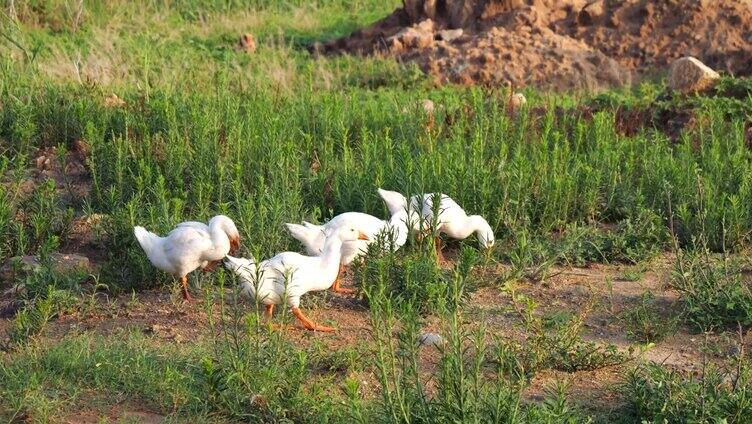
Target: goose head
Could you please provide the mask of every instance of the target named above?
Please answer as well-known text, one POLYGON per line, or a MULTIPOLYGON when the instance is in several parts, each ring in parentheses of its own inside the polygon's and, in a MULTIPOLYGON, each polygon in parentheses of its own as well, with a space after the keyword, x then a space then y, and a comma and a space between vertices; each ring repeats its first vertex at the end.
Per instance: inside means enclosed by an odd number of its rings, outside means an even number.
POLYGON ((344 242, 360 240, 369 240, 368 235, 354 228, 341 228, 336 234, 340 241, 344 242))
POLYGON ((407 209, 407 198, 402 194, 398 192, 385 190, 378 188, 378 192, 380 196, 386 205, 390 212, 390 214, 394 215, 402 211, 407 209))
POLYGON ((495 237, 493 231, 491 227, 486 220, 486 219, 481 216, 477 215, 473 215, 468 217, 471 227, 474 229, 480 245, 485 249, 489 249, 493 248, 495 241, 495 237))
POLYGON ((209 220, 209 225, 210 229, 217 228, 225 233, 229 241, 230 248, 229 249, 229 254, 234 254, 240 248, 240 235, 238 230, 232 219, 224 215, 218 215, 209 220))

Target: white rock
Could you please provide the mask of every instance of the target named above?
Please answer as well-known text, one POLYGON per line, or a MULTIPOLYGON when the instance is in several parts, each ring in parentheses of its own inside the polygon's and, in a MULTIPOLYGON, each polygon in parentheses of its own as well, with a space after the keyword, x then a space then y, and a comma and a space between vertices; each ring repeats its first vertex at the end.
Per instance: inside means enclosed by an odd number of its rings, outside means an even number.
POLYGON ((437 37, 438 39, 450 42, 462 36, 463 34, 463 29, 454 29, 452 30, 442 30, 437 33, 437 37))
POLYGON ((720 78, 720 76, 717 72, 710 68, 694 57, 685 57, 675 61, 671 66, 668 81, 668 85, 671 90, 677 91, 686 94, 696 93, 701 92, 713 87, 720 78))
POLYGON ((521 93, 516 93, 511 97, 511 101, 510 103, 513 108, 517 109, 527 104, 527 101, 525 96, 521 93))
POLYGON ((420 346, 432 346, 439 347, 444 345, 445 341, 443 337, 436 333, 427 332, 429 333, 423 333, 419 338, 418 342, 420 346))

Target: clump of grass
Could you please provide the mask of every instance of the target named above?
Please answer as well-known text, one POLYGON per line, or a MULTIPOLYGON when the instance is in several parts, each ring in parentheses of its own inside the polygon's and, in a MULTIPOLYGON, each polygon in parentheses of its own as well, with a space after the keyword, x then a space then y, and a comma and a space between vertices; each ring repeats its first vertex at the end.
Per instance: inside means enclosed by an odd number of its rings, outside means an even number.
POLYGON ((369 245, 369 251, 362 265, 355 267, 355 280, 357 285, 367 294, 366 299, 370 305, 370 300, 377 292, 381 296, 389 297, 395 301, 410 305, 421 313, 431 312, 447 302, 451 295, 450 286, 451 276, 446 273, 438 266, 435 256, 429 249, 421 248, 405 248, 398 254, 382 252, 391 250, 383 238, 369 245))
POLYGON ((713 259, 708 251, 678 251, 672 278, 672 286, 679 292, 686 309, 685 316, 688 321, 702 330, 706 330, 735 327, 740 324, 746 328, 752 325, 752 284, 748 281, 743 273, 739 263, 727 257, 713 259))
POLYGON ((543 369, 554 369, 569 372, 598 369, 624 363, 630 360, 630 355, 619 351, 614 345, 603 345, 583 340, 581 334, 584 321, 595 303, 592 299, 578 314, 557 314, 554 319, 539 316, 535 313, 536 306, 534 301, 524 296, 513 293, 515 308, 518 314, 523 320, 524 327, 529 334, 524 343, 510 340, 504 342, 508 349, 515 352, 525 365, 528 379, 533 377, 537 372, 543 369))
POLYGON ((566 230, 566 236, 561 238, 561 251, 562 261, 581 266, 591 262, 617 262, 633 264, 649 259, 668 246, 669 237, 668 231, 658 215, 648 209, 639 209, 633 218, 627 218, 617 223, 614 229, 606 230, 591 226, 584 227, 573 225, 566 230))
POLYGON ((620 316, 621 321, 623 322, 629 338, 640 343, 656 343, 661 341, 674 332, 678 323, 678 318, 674 317, 666 317, 660 313, 663 309, 656 302, 655 296, 651 291, 646 291, 641 294, 638 304, 627 308, 620 316))
POLYGON ((12 347, 25 342, 31 337, 41 332, 47 323, 60 313, 67 310, 71 310, 75 304, 76 300, 69 291, 56 289, 48 285, 47 292, 40 294, 31 301, 27 301, 24 307, 16 313, 11 327, 8 331, 8 335, 12 347))
POLYGON ((41 421, 53 422, 63 420, 65 414, 78 408, 109 402, 127 392, 132 399, 138 399, 145 408, 166 415, 173 413, 194 416, 206 409, 206 396, 196 369, 203 349, 199 346, 154 345, 141 331, 122 330, 110 338, 85 333, 67 337, 55 344, 33 341, 20 347, 15 353, 12 360, 0 359, 0 393, 2 397, 0 404, 0 416, 12 421, 16 417, 32 417, 41 421))
POLYGON ((539 281, 548 277, 552 266, 559 264, 582 266, 595 262, 602 263, 613 262, 635 264, 650 259, 668 246, 668 231, 658 215, 649 210, 641 209, 634 216, 620 221, 612 228, 594 225, 582 225, 575 223, 567 225, 565 229, 554 237, 537 235, 526 228, 515 225, 508 242, 511 246, 504 255, 510 262, 512 267, 507 279, 524 277, 534 281, 539 281))
POLYGON ((474 250, 464 249, 452 276, 448 281, 449 294, 434 310, 440 319, 443 342, 437 346, 439 356, 436 372, 428 375, 421 369, 419 356, 421 348, 417 342, 422 324, 421 316, 409 301, 398 298, 395 293, 383 290, 383 285, 373 282, 363 284, 364 292, 369 301, 373 330, 375 363, 381 396, 375 407, 375 412, 387 422, 402 423, 418 421, 431 423, 446 422, 507 422, 511 423, 580 422, 584 419, 581 413, 567 402, 564 387, 552 391, 549 398, 541 404, 527 404, 522 401, 523 391, 527 384, 525 366, 513 350, 508 349, 505 343, 487 344, 485 326, 470 329, 466 326, 461 307, 465 294, 467 277, 475 260, 474 250), (428 390, 428 381, 434 382, 434 390, 428 390))
POLYGON ((734 369, 726 369, 710 364, 705 364, 699 376, 666 368, 656 364, 644 364, 637 367, 628 374, 625 381, 621 387, 621 391, 629 402, 634 418, 646 422, 704 423, 711 422, 743 423, 747 422, 752 411, 752 372, 747 359, 741 358, 734 369))
POLYGON ((31 270, 23 270, 15 272, 20 276, 16 282, 21 298, 17 300, 21 305, 14 318, 12 327, 7 331, 12 347, 25 343, 28 339, 41 332, 49 321, 63 312, 75 310, 79 305, 78 298, 82 292, 81 283, 88 278, 88 274, 82 270, 56 270, 49 257, 43 254, 39 266, 31 270))
POLYGON ((648 264, 643 262, 629 267, 622 272, 618 278, 619 281, 630 282, 635 282, 640 280, 644 277, 645 273, 648 269, 648 264))

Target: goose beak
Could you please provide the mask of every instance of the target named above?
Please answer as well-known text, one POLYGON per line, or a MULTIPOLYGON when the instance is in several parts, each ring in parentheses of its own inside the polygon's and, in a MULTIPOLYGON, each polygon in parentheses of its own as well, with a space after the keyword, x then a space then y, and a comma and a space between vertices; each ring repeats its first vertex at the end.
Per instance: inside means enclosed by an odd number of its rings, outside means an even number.
POLYGON ((234 255, 237 250, 239 249, 240 245, 240 238, 238 237, 239 238, 234 238, 230 240, 230 249, 229 254, 234 255))
POLYGON ((359 232, 358 240, 369 240, 369 237, 365 234, 363 232, 359 232))

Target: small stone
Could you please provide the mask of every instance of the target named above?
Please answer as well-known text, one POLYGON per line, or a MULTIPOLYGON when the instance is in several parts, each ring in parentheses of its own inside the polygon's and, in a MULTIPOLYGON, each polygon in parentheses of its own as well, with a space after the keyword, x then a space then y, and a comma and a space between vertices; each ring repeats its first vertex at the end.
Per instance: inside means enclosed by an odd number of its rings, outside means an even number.
POLYGON ((730 358, 738 356, 740 354, 740 350, 739 347, 735 346, 732 346, 726 350, 725 355, 728 358, 730 358))
POLYGON ((694 57, 685 57, 675 61, 671 66, 668 82, 668 86, 672 90, 687 94, 697 93, 705 91, 713 87, 720 78, 719 74, 694 57))
POLYGON ((441 335, 434 333, 429 332, 422 334, 419 338, 419 342, 418 342, 420 346, 429 346, 440 347, 444 345, 445 341, 441 335))
POLYGON ((41 155, 35 159, 35 164, 37 169, 40 170, 45 170, 50 168, 50 163, 51 163, 50 159, 46 156, 45 155, 41 155))
POLYGON ((434 31, 435 25, 432 19, 426 19, 413 26, 415 29, 421 32, 426 33, 433 33, 434 31))
POLYGON ((239 48, 247 53, 255 53, 257 46, 254 38, 250 33, 246 33, 241 35, 238 43, 239 48))
POLYGON ((437 33, 437 39, 445 41, 450 42, 457 39, 463 35, 463 29, 454 29, 452 30, 442 30, 437 33))
POLYGON ((519 110, 527 104, 527 101, 525 97, 522 93, 516 93, 511 96, 509 101, 509 105, 508 105, 510 112, 517 114, 519 110))
POLYGON ((165 327, 163 326, 158 324, 154 324, 151 326, 146 328, 146 332, 149 333, 155 334, 160 332, 165 327))

